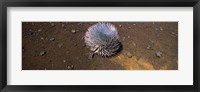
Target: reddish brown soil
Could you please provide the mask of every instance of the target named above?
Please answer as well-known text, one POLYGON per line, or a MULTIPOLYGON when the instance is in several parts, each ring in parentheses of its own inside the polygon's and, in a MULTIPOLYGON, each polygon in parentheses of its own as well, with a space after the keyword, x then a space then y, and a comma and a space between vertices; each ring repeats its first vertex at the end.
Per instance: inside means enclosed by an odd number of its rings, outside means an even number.
POLYGON ((85 45, 83 37, 88 28, 95 23, 89 22, 50 22, 22 22, 22 53, 23 51, 22 60, 22 69, 25 70, 87 70, 178 70, 178 22, 111 22, 117 27, 120 39, 123 46, 122 50, 116 55, 112 57, 108 58, 102 58, 101 56, 95 55, 93 59, 89 61, 88 56, 90 51, 85 45), (75 30, 75 33, 72 31, 75 30))

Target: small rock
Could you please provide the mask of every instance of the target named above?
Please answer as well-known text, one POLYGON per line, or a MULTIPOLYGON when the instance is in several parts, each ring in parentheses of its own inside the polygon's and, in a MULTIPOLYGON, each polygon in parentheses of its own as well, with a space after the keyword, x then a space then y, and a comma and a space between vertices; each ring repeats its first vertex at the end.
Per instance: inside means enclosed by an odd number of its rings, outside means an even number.
POLYGON ((149 44, 147 47, 148 50, 152 48, 151 47, 149 44))
POLYGON ((32 29, 29 29, 30 32, 32 32, 32 29))
POLYGON ((44 56, 46 53, 46 51, 41 51, 39 55, 42 56, 44 56))
POLYGON ((48 40, 53 41, 55 40, 55 38, 51 38, 48 40))
POLYGON ((132 44, 136 47, 136 44, 133 40, 132 44))
POLYGON ((86 47, 85 43, 84 45, 83 43, 83 47, 86 47))
POLYGON ((67 60, 63 60, 64 64, 66 61, 67 60))
POLYGON ((156 56, 160 58, 162 56, 162 52, 158 51, 157 53, 156 51, 156 56))
POLYGON ((174 31, 173 33, 172 31, 171 34, 175 35, 174 31))
POLYGON ((71 66, 67 66, 67 69, 70 70, 71 68, 71 66))
POLYGON ((42 38, 41 36, 41 40, 44 40, 43 36, 42 38))
POLYGON ((131 29, 131 27, 128 27, 128 29, 131 29))
POLYGON ((127 38, 130 38, 130 36, 127 36, 127 38))
POLYGON ((43 29, 38 29, 38 32, 41 32, 42 30, 43 29))
POLYGON ((66 51, 67 55, 69 52, 70 51, 66 51))
POLYGON ((131 58, 132 56, 133 55, 129 52, 127 52, 126 55, 128 58, 131 58))
POLYGON ((177 36, 178 36, 175 32, 171 32, 172 35, 177 36))
POLYGON ((120 29, 122 26, 123 25, 119 25, 120 29))
POLYGON ((76 30, 71 30, 72 33, 76 33, 76 30))
POLYGON ((65 24, 60 25, 63 27, 65 27, 65 24))
POLYGON ((163 31, 163 29, 164 28, 160 27, 160 30, 163 31))
POLYGON ((51 26, 55 26, 55 24, 53 23, 51 23, 51 26))
POLYGON ((65 44, 61 43, 57 45, 59 46, 58 47, 60 48, 65 44))
POLYGON ((132 24, 135 26, 137 24, 132 24))
POLYGON ((154 41, 152 40, 148 40, 153 44, 154 44, 154 41))
POLYGON ((72 70, 74 67, 72 64, 71 66, 72 70))

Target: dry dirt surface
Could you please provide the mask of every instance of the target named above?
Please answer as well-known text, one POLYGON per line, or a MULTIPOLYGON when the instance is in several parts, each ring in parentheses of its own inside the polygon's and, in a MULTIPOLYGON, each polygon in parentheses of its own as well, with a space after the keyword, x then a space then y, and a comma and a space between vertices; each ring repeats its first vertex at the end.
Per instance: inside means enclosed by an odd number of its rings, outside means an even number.
POLYGON ((95 55, 92 60, 89 59, 89 55, 91 52, 87 47, 84 42, 84 37, 85 33, 90 26, 97 23, 91 22, 23 22, 22 25, 22 70, 178 70, 178 22, 110 22, 118 29, 119 39, 122 44, 122 48, 120 52, 116 55, 108 58, 104 58, 100 56, 95 55))

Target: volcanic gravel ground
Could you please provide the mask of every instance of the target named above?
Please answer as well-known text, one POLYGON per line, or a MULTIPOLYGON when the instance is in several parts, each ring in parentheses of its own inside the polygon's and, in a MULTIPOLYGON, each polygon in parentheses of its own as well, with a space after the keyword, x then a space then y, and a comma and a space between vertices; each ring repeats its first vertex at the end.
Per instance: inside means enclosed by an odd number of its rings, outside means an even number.
POLYGON ((91 61, 89 58, 90 51, 87 47, 84 42, 84 35, 88 28, 95 23, 89 22, 23 22, 22 25, 22 69, 25 70, 177 70, 178 68, 178 22, 110 22, 118 28, 119 39, 123 46, 120 52, 116 55, 112 57, 106 58, 102 58, 101 56, 95 55, 91 61))

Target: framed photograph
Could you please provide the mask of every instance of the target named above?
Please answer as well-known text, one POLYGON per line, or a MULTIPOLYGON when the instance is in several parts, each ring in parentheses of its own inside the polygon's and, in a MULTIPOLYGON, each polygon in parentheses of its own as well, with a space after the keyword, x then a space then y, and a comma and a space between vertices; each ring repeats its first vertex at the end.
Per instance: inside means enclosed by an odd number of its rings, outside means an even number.
POLYGON ((123 0, 101 0, 97 1, 91 0, 35 0, 31 1, 19 0, 5 0, 0 2, 0 26, 1 30, 0 35, 0 63, 1 66, 0 71, 0 87, 2 92, 22 92, 39 91, 43 92, 47 91, 72 91, 76 92, 87 91, 107 91, 156 92, 199 92, 199 60, 198 56, 199 50, 199 18, 200 4, 199 0, 123 0))

